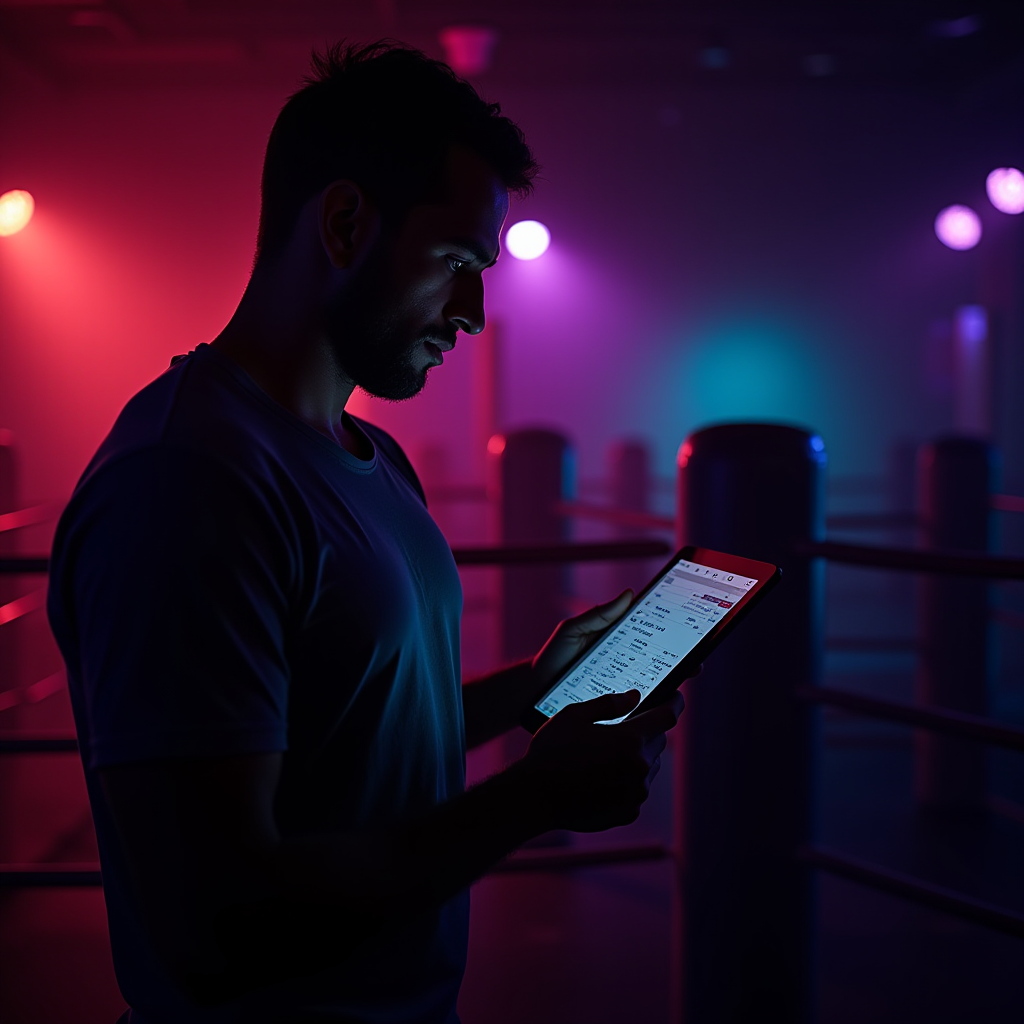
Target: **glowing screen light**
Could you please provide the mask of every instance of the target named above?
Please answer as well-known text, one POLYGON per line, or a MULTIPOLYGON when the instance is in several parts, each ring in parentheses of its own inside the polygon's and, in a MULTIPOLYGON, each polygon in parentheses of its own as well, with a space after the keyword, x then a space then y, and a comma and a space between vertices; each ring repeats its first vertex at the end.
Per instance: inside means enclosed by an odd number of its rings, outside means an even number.
POLYGON ((1011 167, 1004 167, 993 170, 988 176, 986 182, 986 188, 988 196, 993 205, 1002 212, 1009 214, 1019 214, 1024 212, 1024 174, 1019 169, 1011 167))
POLYGON ((521 260, 533 260, 542 255, 547 249, 550 243, 550 232, 544 224, 533 220, 519 221, 510 227, 506 234, 505 241, 506 247, 512 256, 521 260))
POLYGON ((12 190, 0 195, 0 236, 12 235, 22 230, 31 220, 34 210, 34 200, 31 194, 24 190, 12 190))
POLYGON ((935 232, 941 242, 950 248, 961 251, 970 249, 977 245, 981 238, 982 232, 981 222, 976 213, 968 207, 961 205, 952 205, 942 210, 935 219, 935 232))

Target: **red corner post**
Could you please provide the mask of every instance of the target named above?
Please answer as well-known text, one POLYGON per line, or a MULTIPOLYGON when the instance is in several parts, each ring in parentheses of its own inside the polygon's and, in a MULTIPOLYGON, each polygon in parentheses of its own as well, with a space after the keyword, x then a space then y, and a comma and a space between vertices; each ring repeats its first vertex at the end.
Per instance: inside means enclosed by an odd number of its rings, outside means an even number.
POLYGON ((690 435, 678 457, 678 541, 776 563, 784 572, 780 585, 711 657, 702 675, 685 686, 687 705, 676 750, 676 851, 680 874, 675 921, 677 980, 673 1021, 688 1024, 807 1024, 813 1014, 813 879, 796 860, 796 849, 812 840, 815 731, 815 711, 794 698, 794 690, 819 682, 822 642, 823 564, 793 555, 795 544, 824 539, 825 451, 820 437, 808 431, 783 425, 746 423, 714 426, 690 435))

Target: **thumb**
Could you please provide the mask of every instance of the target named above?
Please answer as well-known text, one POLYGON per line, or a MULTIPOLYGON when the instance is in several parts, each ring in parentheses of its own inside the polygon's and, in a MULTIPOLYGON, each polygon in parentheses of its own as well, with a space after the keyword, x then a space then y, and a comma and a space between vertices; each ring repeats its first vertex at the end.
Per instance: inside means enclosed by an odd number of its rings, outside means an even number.
POLYGON ((625 692, 605 694, 579 705, 584 711, 588 721, 593 722, 625 716, 639 704, 641 696, 640 690, 632 689, 625 692))
POLYGON ((611 601, 593 607, 565 621, 562 625, 567 636, 575 639, 588 638, 610 626, 623 615, 633 599, 633 592, 627 589, 611 601))

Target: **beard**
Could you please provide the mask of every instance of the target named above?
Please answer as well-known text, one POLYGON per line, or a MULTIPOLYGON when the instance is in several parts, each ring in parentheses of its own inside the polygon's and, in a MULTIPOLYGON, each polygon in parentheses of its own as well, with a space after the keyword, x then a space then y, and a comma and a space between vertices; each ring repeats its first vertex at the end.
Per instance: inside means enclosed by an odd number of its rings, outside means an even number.
POLYGON ((424 329, 420 326, 422 315, 403 307, 403 294, 393 283, 387 268, 372 263, 364 267, 359 279, 345 294, 336 296, 328 306, 326 327, 336 364, 347 379, 372 396, 391 402, 404 401, 420 393, 425 387, 430 366, 422 366, 422 346, 427 341, 450 345, 455 344, 456 330, 449 325, 424 329))

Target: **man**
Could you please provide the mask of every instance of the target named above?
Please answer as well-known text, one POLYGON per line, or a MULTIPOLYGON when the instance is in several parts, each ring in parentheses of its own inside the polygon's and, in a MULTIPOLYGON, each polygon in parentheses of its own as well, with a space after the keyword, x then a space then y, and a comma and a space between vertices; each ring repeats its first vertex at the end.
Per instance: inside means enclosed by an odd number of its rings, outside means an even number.
POLYGON ((524 759, 465 793, 464 751, 513 727, 525 706, 625 607, 629 595, 560 626, 537 658, 459 687, 461 590, 450 550, 428 514, 412 467, 389 435, 343 411, 355 385, 392 401, 414 396, 462 332, 476 335, 484 326, 482 272, 496 260, 510 192, 526 192, 536 167, 518 129, 444 66, 406 48, 379 44, 360 49, 337 46, 314 60, 314 74, 282 110, 268 142, 253 276, 234 316, 212 344, 199 346, 129 402, 82 478, 60 525, 54 547, 49 612, 65 658, 99 843, 115 964, 132 1022, 452 1022, 465 959, 469 884, 524 841, 551 828, 601 830, 636 818, 682 698, 615 728, 594 723, 629 712, 637 694, 616 695, 568 708, 536 734, 524 759))

